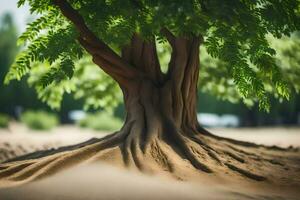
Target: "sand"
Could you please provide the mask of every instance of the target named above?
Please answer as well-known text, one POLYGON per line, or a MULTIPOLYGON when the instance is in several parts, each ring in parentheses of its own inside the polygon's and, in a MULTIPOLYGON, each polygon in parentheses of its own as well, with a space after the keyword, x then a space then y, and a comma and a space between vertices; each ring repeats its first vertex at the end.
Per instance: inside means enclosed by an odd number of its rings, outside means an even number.
MULTIPOLYGON (((246 165, 251 172, 262 175, 268 174, 268 179, 261 181, 254 180, 241 175, 237 170, 228 170, 228 168, 212 166, 217 173, 209 174, 197 171, 190 166, 187 161, 181 159, 169 149, 163 147, 175 163, 177 167, 171 175, 163 170, 154 168, 155 173, 144 174, 133 168, 129 170, 124 169, 118 157, 114 157, 119 150, 117 148, 110 150, 110 154, 102 153, 94 156, 93 161, 84 162, 78 166, 61 171, 58 173, 42 179, 24 184, 20 183, 19 187, 7 187, 11 185, 0 180, 0 199, 22 200, 49 199, 60 199, 65 200, 72 199, 83 199, 87 200, 98 199, 108 200, 111 199, 226 199, 299 199, 300 195, 300 156, 298 151, 287 151, 269 150, 264 158, 273 157, 280 158, 279 163, 275 163, 279 160, 261 160, 256 162, 262 166, 249 164, 246 165), (107 162, 100 162, 105 159, 107 162)), ((298 146, 300 142, 299 137, 299 129, 294 128, 288 130, 282 128, 278 129, 261 129, 257 130, 247 129, 242 130, 239 136, 237 130, 228 129, 228 132, 238 139, 245 139, 241 135, 248 131, 249 133, 246 137, 246 140, 271 145, 276 144, 285 147, 292 145, 298 146)), ((259 148, 253 148, 250 153, 257 154, 266 153, 266 151, 259 148)), ((11 148, 14 146, 14 139, 10 138, 5 141, 0 136, 1 142, 9 143, 11 148)), ((231 163, 239 167, 245 167, 245 164, 233 159, 231 163)), ((45 141, 49 148, 51 141, 58 137, 53 134, 51 140, 45 141)), ((54 142, 53 145, 62 145, 69 142, 64 141, 60 141, 60 144, 54 142)), ((80 142, 86 138, 77 137, 76 141, 80 142)), ((48 170, 40 168, 41 173, 48 170)), ((219 134, 218 132, 222 129, 218 129, 214 131, 219 134)), ((242 159, 249 162, 245 156, 242 159)), ((94 151, 90 148, 85 151, 94 151)), ((65 126, 62 130, 68 130, 65 126)), ((226 130, 221 132, 225 135, 226 130)), ((13 152, 13 147, 9 150, 13 152)), ((84 158, 79 156, 79 158, 84 160, 84 158)), ((26 176, 26 166, 24 173, 26 176)), ((29 143, 30 139, 26 138, 29 143)))
POLYGON ((23 125, 19 123, 11 123, 9 129, 0 129, 0 163, 11 158, 40 150, 42 150, 61 147, 62 146, 70 145, 82 142, 94 137, 98 137, 100 138, 108 134, 104 132, 97 132, 90 129, 85 129, 74 126, 69 125, 63 126, 58 127, 50 131, 41 131, 31 130, 27 128, 23 125))
POLYGON ((85 165, 68 170, 46 179, 15 188, 0 189, 0 199, 11 200, 51 200, 55 199, 62 200, 78 200, 92 200, 96 199, 107 200, 113 200, 122 199, 126 200, 157 199, 169 199, 176 200, 182 199, 186 200, 215 199, 299 199, 299 193, 292 193, 287 190, 282 190, 279 188, 274 188, 264 185, 260 189, 253 187, 243 187, 236 184, 211 183, 204 180, 197 182, 174 181, 158 175, 154 177, 147 176, 143 174, 122 170, 102 163, 98 165, 85 165))
POLYGON ((152 177, 139 173, 120 169, 100 162, 98 165, 84 165, 64 171, 49 178, 27 184, 17 187, 0 189, 0 199, 7 200, 91 200, 99 199, 100 200, 137 200, 146 199, 153 200, 157 199, 166 200, 199 200, 236 199, 289 199, 299 199, 300 192, 295 192, 296 189, 292 190, 284 189, 270 185, 264 184, 257 187, 240 182, 239 184, 231 182, 215 182, 205 179, 196 182, 176 181, 167 178, 158 174, 152 177))

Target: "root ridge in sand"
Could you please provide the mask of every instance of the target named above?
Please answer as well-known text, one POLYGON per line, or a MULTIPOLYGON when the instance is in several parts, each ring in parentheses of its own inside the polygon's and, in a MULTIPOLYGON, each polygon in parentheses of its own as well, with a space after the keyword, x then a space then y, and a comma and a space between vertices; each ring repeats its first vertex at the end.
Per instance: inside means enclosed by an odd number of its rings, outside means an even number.
POLYGON ((237 167, 229 163, 225 163, 225 164, 228 168, 241 174, 241 175, 245 175, 244 176, 254 180, 261 181, 267 180, 265 179, 267 178, 259 175, 257 175, 255 174, 245 170, 237 167))

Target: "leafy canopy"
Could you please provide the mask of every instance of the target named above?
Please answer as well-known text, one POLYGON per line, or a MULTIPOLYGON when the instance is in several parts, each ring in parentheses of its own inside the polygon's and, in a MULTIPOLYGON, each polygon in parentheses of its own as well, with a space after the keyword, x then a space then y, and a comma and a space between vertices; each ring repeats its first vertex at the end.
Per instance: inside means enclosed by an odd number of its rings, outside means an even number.
MULTIPOLYGON (((275 94, 282 98, 289 98, 290 90, 285 77, 274 59, 276 52, 270 46, 266 36, 271 35, 276 38, 287 36, 300 29, 300 18, 299 14, 300 6, 300 0, 172 0, 71 0, 67 1, 83 16, 89 28, 104 42, 119 53, 121 47, 129 41, 133 33, 137 32, 146 39, 156 37, 159 42, 166 42, 160 32, 164 26, 177 36, 185 36, 200 35, 204 37, 204 45, 209 55, 224 64, 229 81, 231 79, 242 99, 254 99, 259 102, 260 108, 269 109, 267 86, 272 87, 275 94)), ((50 66, 37 82, 39 93, 46 98, 43 91, 50 87, 60 86, 63 81, 69 81, 74 78, 75 63, 83 57, 85 53, 77 41, 78 33, 75 28, 61 13, 57 7, 52 4, 51 0, 19 0, 18 7, 28 3, 32 13, 40 15, 40 17, 28 25, 27 30, 19 37, 19 44, 24 44, 25 48, 17 58, 6 77, 6 83, 14 79, 20 79, 34 68, 36 62, 46 63, 50 66)), ((69 89, 63 88, 62 93, 69 89)), ((52 107, 58 107, 57 103, 52 107)), ((89 93, 87 90, 82 93, 89 93)))

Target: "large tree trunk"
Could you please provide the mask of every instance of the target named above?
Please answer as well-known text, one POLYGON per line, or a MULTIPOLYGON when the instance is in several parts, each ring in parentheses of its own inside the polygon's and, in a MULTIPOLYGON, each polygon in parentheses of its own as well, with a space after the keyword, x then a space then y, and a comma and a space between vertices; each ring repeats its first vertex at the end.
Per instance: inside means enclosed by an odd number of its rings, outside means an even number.
POLYGON ((168 143, 190 160, 195 167, 210 173, 211 170, 195 158, 185 141, 189 138, 194 138, 198 131, 198 126, 196 111, 196 96, 199 67, 199 51, 200 39, 196 37, 190 40, 183 38, 178 38, 172 43, 173 49, 168 73, 164 74, 160 71, 160 67, 156 52, 155 41, 150 42, 143 41, 137 34, 133 36, 132 43, 123 49, 123 57, 130 65, 143 71, 144 75, 131 80, 125 85, 119 84, 123 92, 127 115, 124 127, 128 128, 123 146, 124 154, 123 154, 126 165, 131 158, 136 162, 137 166, 142 166, 136 155, 138 151, 145 153, 162 140, 168 143))

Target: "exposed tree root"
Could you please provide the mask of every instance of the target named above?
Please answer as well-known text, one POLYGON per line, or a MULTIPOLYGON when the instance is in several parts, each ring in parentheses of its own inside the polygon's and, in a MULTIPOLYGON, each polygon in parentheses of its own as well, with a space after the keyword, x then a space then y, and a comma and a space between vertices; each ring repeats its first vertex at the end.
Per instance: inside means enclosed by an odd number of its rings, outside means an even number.
MULTIPOLYGON (((124 166, 131 168, 135 168, 146 173, 153 171, 148 164, 150 160, 154 160, 155 164, 163 171, 173 174, 178 168, 176 161, 174 162, 176 156, 170 157, 171 155, 177 155, 184 160, 180 161, 192 166, 201 173, 209 173, 218 174, 219 169, 222 169, 236 175, 257 181, 264 181, 269 179, 266 172, 260 171, 260 175, 245 169, 253 169, 260 168, 260 164, 269 167, 268 163, 275 167, 284 167, 284 165, 271 156, 267 157, 257 155, 250 151, 257 150, 256 146, 245 146, 232 144, 228 145, 228 142, 221 142, 211 137, 202 135, 189 137, 183 133, 177 132, 170 134, 170 138, 163 138, 155 137, 150 140, 145 151, 142 151, 143 145, 139 140, 139 138, 133 130, 138 131, 134 127, 134 123, 128 123, 122 130, 114 134, 105 137, 101 139, 92 139, 83 143, 71 146, 37 152, 18 157, 0 165, 0 181, 11 183, 22 183, 38 179, 42 177, 50 175, 65 168, 84 162, 92 161, 97 157, 101 158, 101 153, 108 149, 108 153, 114 149, 119 148, 123 160, 124 166)), ((270 151, 270 148, 260 150, 265 152, 270 151)), ((177 179, 184 179, 178 176, 177 179)), ((288 150, 282 150, 283 153, 288 150)))
POLYGON ((228 151, 224 151, 225 154, 228 155, 234 159, 241 163, 245 163, 245 160, 234 153, 228 151))
POLYGON ((228 168, 241 174, 242 175, 243 175, 249 178, 254 180, 261 181, 266 180, 266 177, 265 177, 258 175, 255 174, 240 168, 233 165, 229 163, 225 163, 225 164, 228 168))
POLYGON ((171 162, 166 154, 162 149, 160 146, 158 141, 156 140, 152 143, 151 148, 151 154, 156 161, 163 169, 164 170, 168 171, 172 173, 174 170, 174 166, 171 162))

